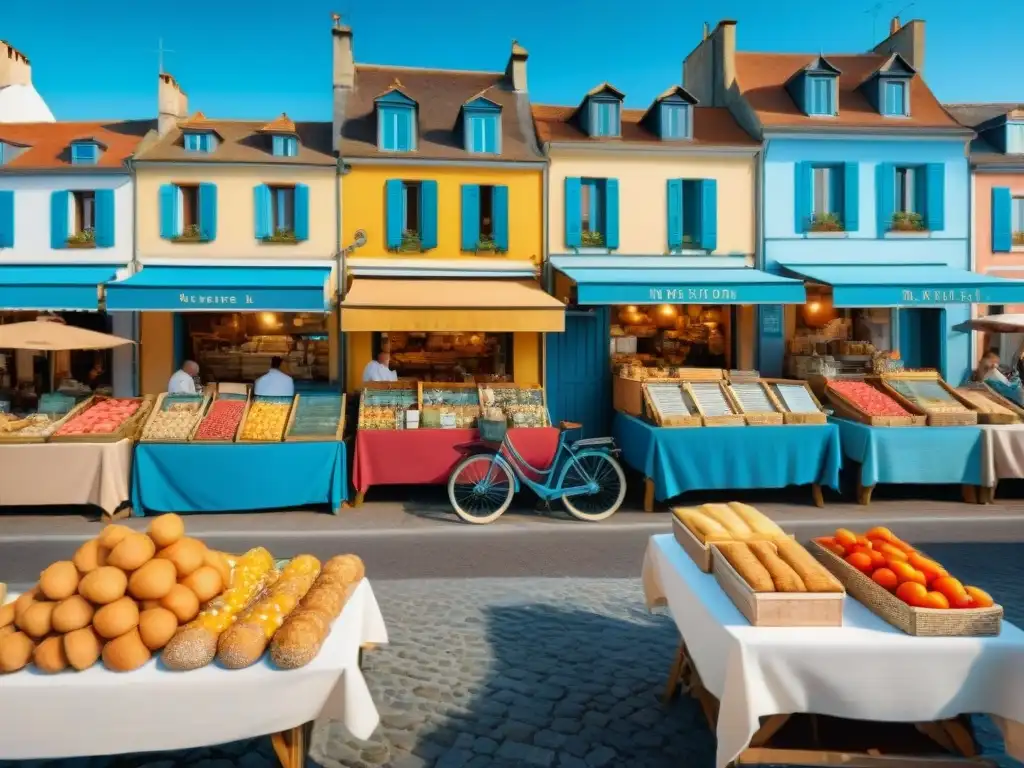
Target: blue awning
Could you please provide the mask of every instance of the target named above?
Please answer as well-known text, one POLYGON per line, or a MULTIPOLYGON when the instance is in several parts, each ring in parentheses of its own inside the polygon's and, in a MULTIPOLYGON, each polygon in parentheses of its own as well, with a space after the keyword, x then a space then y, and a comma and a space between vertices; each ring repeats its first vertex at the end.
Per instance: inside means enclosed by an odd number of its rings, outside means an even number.
POLYGON ((809 280, 831 286, 833 290, 833 302, 836 307, 871 307, 938 306, 953 304, 1024 304, 1024 281, 1007 279, 934 264, 904 265, 784 265, 787 271, 809 280))
POLYGON ((11 310, 32 310, 49 311, 72 310, 96 311, 99 307, 100 286, 114 278, 119 265, 58 265, 40 264, 36 265, 0 265, 0 307, 11 310))
POLYGON ((126 279, 108 284, 106 288, 106 304, 109 311, 240 311, 321 312, 330 310, 331 302, 329 287, 331 268, 327 266, 264 267, 258 266, 217 267, 193 266, 148 266, 126 279))

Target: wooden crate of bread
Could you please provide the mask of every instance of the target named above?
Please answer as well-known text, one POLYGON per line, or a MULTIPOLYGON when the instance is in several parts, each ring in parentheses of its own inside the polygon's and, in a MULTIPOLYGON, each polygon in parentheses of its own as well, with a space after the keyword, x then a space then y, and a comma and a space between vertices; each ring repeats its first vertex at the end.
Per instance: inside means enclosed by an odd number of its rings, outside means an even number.
POLYGON ((8 422, 6 426, 0 424, 0 443, 33 444, 45 443, 63 424, 91 405, 95 396, 91 396, 76 404, 66 413, 53 419, 44 415, 38 418, 33 415, 26 418, 8 422))
POLYGON ((752 626, 779 627, 841 626, 843 622, 844 589, 841 583, 794 539, 775 541, 753 541, 717 542, 711 545, 714 575, 719 584, 752 626))
POLYGON ((1024 420, 1024 409, 995 391, 983 383, 972 383, 955 389, 957 393, 964 399, 970 402, 977 413, 979 424, 1016 424, 1024 420))
POLYGON ((700 415, 704 426, 745 426, 745 417, 739 412, 739 408, 734 402, 723 381, 688 381, 683 385, 693 400, 700 415))
POLYGON ((63 423, 48 439, 52 442, 116 442, 126 439, 134 439, 137 435, 140 426, 146 418, 153 403, 152 396, 129 398, 110 398, 102 396, 95 396, 90 399, 88 407, 81 409, 69 418, 65 419, 63 423), (75 429, 75 421, 84 417, 91 410, 108 401, 132 402, 137 404, 136 409, 113 428, 108 431, 85 433, 76 431, 60 432, 75 429))
POLYGON ((936 371, 908 371, 891 374, 883 374, 880 378, 880 385, 884 391, 909 411, 926 417, 929 426, 961 426, 976 425, 978 421, 977 412, 970 403, 939 377, 936 371))
POLYGON ((643 409, 643 416, 660 427, 698 427, 703 424, 695 404, 680 381, 666 380, 651 380, 642 383, 643 409))
POLYGON ((202 444, 231 444, 235 443, 239 434, 249 399, 249 393, 241 394, 230 392, 222 392, 218 391, 214 396, 207 401, 205 409, 196 423, 190 438, 190 442, 202 444), (218 411, 222 408, 216 404, 230 402, 240 403, 237 420, 234 425, 230 436, 208 436, 208 430, 212 429, 213 422, 219 418, 218 411))
POLYGON ((737 410, 742 414, 747 425, 751 426, 772 425, 780 425, 784 423, 783 411, 781 407, 772 395, 767 384, 757 377, 745 377, 737 375, 730 378, 725 388, 737 410))
POLYGON ((210 394, 188 395, 170 395, 166 392, 160 394, 142 425, 139 435, 139 442, 184 443, 188 442, 199 420, 205 412, 210 394), (178 411, 181 415, 174 417, 163 415, 178 411))
POLYGON ((823 424, 827 423, 827 416, 821 403, 807 382, 802 380, 792 380, 767 378, 761 380, 767 385, 769 394, 778 405, 783 414, 784 423, 794 425, 823 424))
POLYGON ((712 568, 711 544, 722 541, 771 540, 786 538, 787 534, 772 520, 752 506, 738 502, 731 502, 727 504, 707 504, 697 507, 672 509, 674 537, 683 549, 703 572, 710 573, 712 568))
POLYGON ((909 410, 877 385, 877 379, 860 376, 845 376, 837 379, 826 379, 824 383, 824 392, 830 403, 836 416, 872 426, 925 426, 928 418, 909 410))

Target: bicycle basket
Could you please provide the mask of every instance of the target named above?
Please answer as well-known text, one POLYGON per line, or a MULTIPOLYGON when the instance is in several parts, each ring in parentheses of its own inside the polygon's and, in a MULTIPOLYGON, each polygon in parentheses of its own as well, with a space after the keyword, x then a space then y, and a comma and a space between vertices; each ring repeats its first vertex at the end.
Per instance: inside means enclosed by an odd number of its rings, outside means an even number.
POLYGON ((503 442, 507 431, 507 422, 504 420, 480 418, 478 421, 478 426, 481 439, 486 442, 491 442, 498 443, 503 442))

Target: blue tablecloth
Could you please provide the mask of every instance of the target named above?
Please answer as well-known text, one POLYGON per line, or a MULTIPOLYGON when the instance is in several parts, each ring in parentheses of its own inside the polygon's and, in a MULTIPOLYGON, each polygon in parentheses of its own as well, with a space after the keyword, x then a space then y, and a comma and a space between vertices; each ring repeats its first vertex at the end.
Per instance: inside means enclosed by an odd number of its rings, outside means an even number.
POLYGON ((817 484, 838 490, 840 469, 842 460, 838 428, 833 425, 675 428, 657 427, 623 413, 616 413, 613 428, 614 437, 626 463, 655 482, 655 499, 663 501, 692 490, 782 488, 791 485, 817 484))
POLYGON ((868 487, 881 483, 906 484, 958 484, 981 485, 982 433, 980 428, 972 426, 946 427, 874 427, 848 420, 833 417, 829 420, 839 427, 844 457, 862 464, 861 485, 868 487))
POLYGON ((212 445, 141 443, 137 445, 132 470, 132 495, 133 513, 140 517, 147 511, 180 513, 279 509, 327 504, 336 511, 347 498, 347 471, 346 448, 344 442, 293 442, 266 444, 218 444, 212 445))

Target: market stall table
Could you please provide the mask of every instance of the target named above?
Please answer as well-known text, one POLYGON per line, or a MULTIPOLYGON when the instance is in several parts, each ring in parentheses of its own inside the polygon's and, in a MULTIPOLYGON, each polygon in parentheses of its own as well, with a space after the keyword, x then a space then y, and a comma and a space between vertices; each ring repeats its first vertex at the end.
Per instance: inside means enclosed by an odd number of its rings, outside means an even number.
POLYGON ((920 723, 925 732, 953 742, 963 736, 952 719, 962 714, 989 713, 1005 735, 1007 753, 1020 760, 1024 755, 1024 632, 1005 620, 998 637, 914 637, 897 630, 847 595, 842 627, 752 628, 712 576, 701 572, 670 534, 651 537, 642 568, 647 607, 667 604, 684 642, 669 682, 674 689, 682 663, 691 665, 704 689, 718 700, 716 768, 723 768, 733 761, 799 764, 802 756, 819 765, 846 763, 850 755, 828 755, 787 749, 785 757, 760 749, 747 751, 749 746, 763 747, 772 730, 779 730, 787 715, 805 713, 876 722, 920 723))
POLYGON ((336 514, 347 497, 347 465, 345 444, 341 441, 315 442, 206 444, 141 443, 137 445, 132 473, 132 501, 134 514, 140 517, 148 511, 181 513, 281 509, 327 504, 336 514))
POLYGON ((981 502, 991 504, 1000 480, 1024 478, 1024 424, 1011 424, 1009 425, 984 425, 980 427, 982 438, 981 502))
POLYGON ((793 485, 811 485, 816 505, 823 506, 821 487, 828 486, 838 490, 841 459, 838 429, 831 425, 800 425, 732 427, 657 427, 622 412, 615 414, 613 434, 625 462, 645 476, 644 510, 651 511, 655 500, 664 501, 693 490, 782 488, 793 485))
POLYGON ((350 597, 318 655, 304 668, 282 671, 265 658, 252 667, 232 671, 214 664, 189 672, 169 672, 155 658, 134 672, 115 673, 98 664, 82 672, 47 675, 27 670, 5 676, 0 691, 0 719, 6 736, 0 743, 0 759, 49 759, 197 748, 273 734, 275 748, 287 768, 298 768, 305 751, 304 736, 308 724, 321 717, 340 720, 357 739, 369 738, 380 719, 359 665, 361 646, 388 642, 385 625, 369 582, 364 579, 350 597))
POLYGON ((832 416, 829 421, 838 426, 844 457, 860 464, 858 487, 859 504, 869 504, 874 487, 880 483, 905 484, 962 484, 965 500, 974 503, 976 499, 976 487, 982 484, 982 430, 976 426, 934 427, 876 427, 832 416))
POLYGON ((133 440, 125 439, 115 442, 64 442, 17 444, 0 444, 0 506, 83 505, 88 504, 100 507, 106 516, 111 517, 130 499, 129 493, 133 440))
MULTIPOLYGON (((355 504, 360 505, 370 487, 381 485, 439 485, 447 483, 452 471, 464 455, 456 447, 479 440, 479 432, 475 429, 407 429, 403 430, 361 430, 357 431, 353 471, 353 484, 357 492, 355 504)), ((508 437, 519 453, 530 465, 540 468, 547 468, 555 457, 560 432, 555 427, 536 427, 532 428, 509 428, 508 437)))

